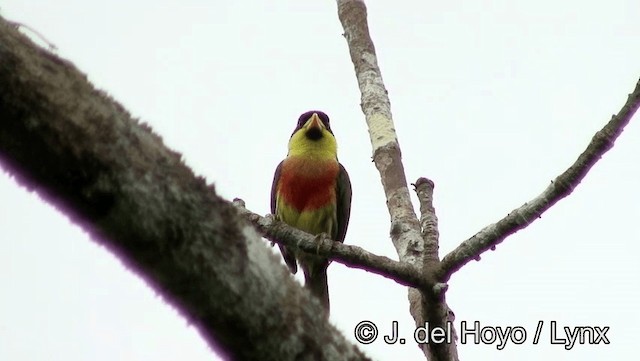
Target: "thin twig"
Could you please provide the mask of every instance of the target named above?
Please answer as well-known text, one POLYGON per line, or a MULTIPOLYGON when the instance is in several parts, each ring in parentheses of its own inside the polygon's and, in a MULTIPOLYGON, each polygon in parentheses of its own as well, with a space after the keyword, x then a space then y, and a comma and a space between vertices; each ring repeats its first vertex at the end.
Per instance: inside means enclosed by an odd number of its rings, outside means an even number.
POLYGON ((437 279, 446 282, 451 275, 473 259, 478 259, 481 253, 493 248, 508 236, 526 227, 535 221, 548 209, 560 200, 571 194, 588 172, 603 155, 613 147, 615 141, 622 132, 640 106, 640 79, 626 102, 617 115, 613 115, 611 120, 599 131, 594 136, 585 150, 569 168, 560 175, 537 197, 512 211, 505 217, 499 221, 484 228, 473 236, 461 243, 458 247, 443 258, 437 279))
POLYGON ((303 251, 327 257, 348 267, 362 269, 385 277, 405 286, 414 287, 422 289, 433 288, 434 284, 421 277, 420 272, 410 264, 396 261, 383 256, 376 255, 356 246, 348 245, 333 241, 327 237, 313 236, 276 220, 271 217, 263 217, 246 209, 243 200, 235 198, 233 202, 240 214, 252 223, 264 237, 274 242, 303 250, 303 251))
POLYGON ((28 30, 31 32, 48 46, 51 51, 55 51, 57 50, 57 46, 51 42, 43 35, 39 32, 33 28, 25 24, 19 22, 7 21, 8 24, 16 29, 18 29, 23 28, 28 30))

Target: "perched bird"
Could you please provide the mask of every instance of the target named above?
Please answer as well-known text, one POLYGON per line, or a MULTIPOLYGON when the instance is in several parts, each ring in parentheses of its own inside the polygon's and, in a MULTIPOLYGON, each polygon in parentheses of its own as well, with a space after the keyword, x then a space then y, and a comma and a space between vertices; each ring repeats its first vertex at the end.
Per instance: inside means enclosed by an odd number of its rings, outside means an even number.
MULTIPOLYGON (((315 110, 306 112, 299 117, 296 127, 289 140, 287 157, 277 166, 272 184, 271 197, 271 211, 277 218, 294 227, 314 235, 326 233, 335 241, 343 242, 346 234, 350 213, 352 192, 350 180, 347 172, 337 159, 337 142, 330 127, 329 118, 325 113, 315 110)), ((297 270, 296 258, 300 264, 305 276, 305 285, 314 294, 329 311, 329 300, 327 278, 327 268, 330 262, 327 258, 279 245, 282 255, 291 272, 295 274, 297 270)))

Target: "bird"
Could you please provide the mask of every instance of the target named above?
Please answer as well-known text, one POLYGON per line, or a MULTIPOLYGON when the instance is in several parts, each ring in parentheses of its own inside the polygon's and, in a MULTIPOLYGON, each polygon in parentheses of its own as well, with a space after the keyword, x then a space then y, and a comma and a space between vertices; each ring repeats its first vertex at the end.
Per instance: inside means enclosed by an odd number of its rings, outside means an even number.
MULTIPOLYGON (((301 114, 288 143, 288 153, 285 159, 278 164, 274 175, 271 192, 271 212, 279 220, 291 226, 316 236, 325 232, 332 240, 343 243, 346 235, 350 217, 352 193, 350 178, 344 166, 337 159, 337 143, 330 126, 330 118, 323 112, 316 109, 301 114)), ((308 253, 278 244, 284 260, 293 275, 297 272, 297 261, 300 265, 305 276, 305 285, 318 300, 328 313, 330 307, 328 290, 327 271, 330 261, 325 257, 308 253)))

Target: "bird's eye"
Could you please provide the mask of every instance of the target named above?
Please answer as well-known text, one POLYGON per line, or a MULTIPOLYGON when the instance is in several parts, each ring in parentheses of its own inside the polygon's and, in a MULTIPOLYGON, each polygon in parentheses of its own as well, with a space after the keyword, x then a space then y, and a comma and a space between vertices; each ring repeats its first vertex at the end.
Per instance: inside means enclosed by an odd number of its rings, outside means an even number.
POLYGON ((319 117, 324 124, 324 125, 328 127, 329 125, 329 117, 324 113, 320 112, 319 114, 318 112, 319 117))
POLYGON ((313 112, 306 112, 299 117, 297 125, 298 127, 302 127, 309 119, 312 116, 313 112))
POLYGON ((318 112, 318 115, 321 120, 325 126, 330 132, 331 130, 329 117, 326 114, 322 112, 318 112))

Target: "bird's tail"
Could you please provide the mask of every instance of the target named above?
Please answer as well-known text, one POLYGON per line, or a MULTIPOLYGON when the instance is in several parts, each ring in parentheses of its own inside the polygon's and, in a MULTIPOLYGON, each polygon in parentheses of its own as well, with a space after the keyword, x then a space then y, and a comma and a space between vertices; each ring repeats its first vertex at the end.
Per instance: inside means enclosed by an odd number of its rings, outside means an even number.
POLYGON ((327 270, 328 263, 327 266, 322 267, 319 269, 314 269, 313 272, 305 273, 305 284, 313 295, 317 297, 325 309, 329 314, 330 306, 328 289, 327 270))

